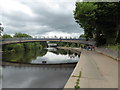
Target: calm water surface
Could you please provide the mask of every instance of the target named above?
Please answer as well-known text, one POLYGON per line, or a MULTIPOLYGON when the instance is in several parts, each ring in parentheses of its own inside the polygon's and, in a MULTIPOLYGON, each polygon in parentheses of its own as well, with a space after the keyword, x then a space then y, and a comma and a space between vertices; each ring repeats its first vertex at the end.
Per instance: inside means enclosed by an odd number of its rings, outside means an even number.
POLYGON ((2 79, 3 79, 2 83, 2 87, 5 88, 63 88, 65 84, 69 78, 69 77, 74 69, 75 65, 76 64, 62 65, 46 65, 46 64, 53 64, 70 63, 77 62, 79 59, 79 55, 76 54, 69 51, 62 50, 56 49, 43 49, 45 50, 40 50, 31 52, 17 53, 3 53, 3 62, 12 62, 19 63, 21 64, 21 66, 14 66, 14 63, 6 66, 7 65, 3 66, 2 74, 3 72, 2 79), (39 67, 38 65, 37 67, 33 66, 29 67, 24 65, 23 67, 22 65, 21 63, 34 64, 40 64, 44 63, 45 65, 41 66, 39 67))

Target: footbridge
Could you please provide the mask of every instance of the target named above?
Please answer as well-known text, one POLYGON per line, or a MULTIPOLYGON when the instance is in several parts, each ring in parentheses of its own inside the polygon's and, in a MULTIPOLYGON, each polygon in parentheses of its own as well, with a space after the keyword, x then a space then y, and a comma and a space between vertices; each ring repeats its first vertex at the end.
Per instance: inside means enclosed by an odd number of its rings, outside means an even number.
POLYGON ((48 41, 62 42, 66 42, 77 43, 86 44, 93 45, 96 43, 92 40, 85 41, 87 40, 84 38, 10 38, 8 39, 1 39, 2 43, 1 41, 0 45, 10 44, 19 43, 31 42, 35 42, 48 41))

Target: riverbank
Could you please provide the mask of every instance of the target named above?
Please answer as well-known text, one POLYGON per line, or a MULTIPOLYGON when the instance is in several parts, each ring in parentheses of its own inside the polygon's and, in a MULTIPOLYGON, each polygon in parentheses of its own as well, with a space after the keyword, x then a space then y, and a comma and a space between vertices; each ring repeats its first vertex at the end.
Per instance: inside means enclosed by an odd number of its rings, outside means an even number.
POLYGON ((66 47, 56 47, 59 49, 69 50, 76 53, 80 55, 81 53, 81 49, 80 48, 76 48, 66 47))
MULTIPOLYGON (((118 88, 118 62, 112 58, 111 58, 107 56, 94 51, 79 50, 81 49, 79 48, 72 48, 72 49, 81 51, 81 54, 80 59, 77 64, 69 79, 64 87, 64 89, 69 88, 74 88, 76 85, 77 82, 79 87, 80 85, 80 88, 118 88), (81 75, 80 77, 80 73, 81 71, 81 75), (79 77, 79 82, 78 80, 79 77)), ((68 49, 67 47, 66 49, 68 49)))
POLYGON ((113 50, 109 48, 105 48, 99 47, 100 48, 96 48, 96 52, 100 53, 107 56, 116 60, 120 60, 120 56, 118 55, 120 55, 120 51, 118 50, 113 50))
POLYGON ((9 66, 18 67, 57 67, 55 68, 60 67, 64 67, 62 66, 67 67, 71 67, 71 65, 74 65, 75 66, 77 62, 71 63, 66 63, 52 64, 37 64, 25 63, 27 64, 23 63, 11 62, 2 62, 2 66, 4 67, 5 65, 5 67, 9 66))

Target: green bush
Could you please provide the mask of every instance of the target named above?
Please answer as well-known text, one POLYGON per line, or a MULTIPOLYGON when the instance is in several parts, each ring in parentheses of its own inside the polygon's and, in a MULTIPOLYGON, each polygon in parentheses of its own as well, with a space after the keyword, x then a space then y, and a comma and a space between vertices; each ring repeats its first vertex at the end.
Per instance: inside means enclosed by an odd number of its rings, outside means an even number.
POLYGON ((7 34, 5 34, 1 37, 4 38, 12 38, 12 36, 7 34))
POLYGON ((77 85, 74 86, 75 89, 79 89, 81 87, 77 85))
POLYGON ((5 45, 1 48, 3 48, 3 51, 16 51, 14 52, 24 51, 24 47, 23 44, 11 44, 9 45, 5 45))
POLYGON ((17 52, 22 51, 28 51, 38 49, 42 50, 44 47, 47 47, 47 43, 45 42, 31 42, 27 43, 20 43, 16 44, 4 45, 3 47, 3 51, 13 51, 17 52))

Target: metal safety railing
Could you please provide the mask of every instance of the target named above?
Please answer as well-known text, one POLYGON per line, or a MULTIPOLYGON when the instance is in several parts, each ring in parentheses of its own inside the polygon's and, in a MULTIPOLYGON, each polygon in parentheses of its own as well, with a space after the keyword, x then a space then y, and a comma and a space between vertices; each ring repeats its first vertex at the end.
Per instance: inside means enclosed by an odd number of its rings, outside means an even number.
POLYGON ((84 38, 1 38, 0 40, 3 41, 13 41, 26 40, 87 40, 84 38))

